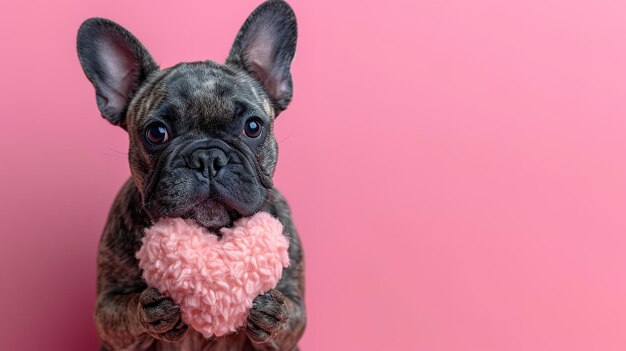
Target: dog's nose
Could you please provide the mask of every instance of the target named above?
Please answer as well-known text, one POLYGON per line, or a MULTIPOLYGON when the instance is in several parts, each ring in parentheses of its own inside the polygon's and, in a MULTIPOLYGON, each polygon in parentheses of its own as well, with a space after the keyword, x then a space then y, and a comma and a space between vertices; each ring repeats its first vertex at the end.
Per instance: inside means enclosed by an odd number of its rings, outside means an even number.
POLYGON ((222 168, 228 164, 228 157, 221 149, 215 148, 209 149, 198 149, 191 154, 189 158, 189 167, 198 171, 205 177, 207 178, 216 176, 222 168))

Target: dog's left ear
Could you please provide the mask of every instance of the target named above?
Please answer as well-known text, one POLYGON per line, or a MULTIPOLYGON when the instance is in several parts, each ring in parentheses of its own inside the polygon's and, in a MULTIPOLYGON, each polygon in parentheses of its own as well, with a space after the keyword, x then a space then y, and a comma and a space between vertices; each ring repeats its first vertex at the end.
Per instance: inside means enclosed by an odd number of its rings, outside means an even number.
POLYGON ((293 89, 290 71, 290 65, 295 52, 297 37, 297 27, 295 15, 291 7, 285 2, 281 0, 269 0, 257 7, 244 23, 237 36, 227 59, 225 63, 240 66, 260 82, 272 100, 276 115, 286 108, 291 100, 293 89))

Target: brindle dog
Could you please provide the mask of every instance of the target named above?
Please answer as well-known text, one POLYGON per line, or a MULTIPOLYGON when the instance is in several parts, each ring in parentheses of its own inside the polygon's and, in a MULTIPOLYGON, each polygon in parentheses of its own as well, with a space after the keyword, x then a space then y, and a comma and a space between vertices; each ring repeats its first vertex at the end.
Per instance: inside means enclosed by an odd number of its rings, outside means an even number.
POLYGON ((104 350, 295 350, 305 327, 303 255, 299 238, 292 222, 288 205, 272 183, 277 157, 277 144, 273 131, 274 120, 288 105, 292 96, 290 66, 296 47, 296 20, 292 10, 284 1, 270 0, 259 6, 245 22, 237 36, 225 64, 218 64, 210 61, 183 63, 161 70, 138 40, 124 28, 106 19, 94 18, 86 20, 79 29, 77 43, 78 53, 84 72, 95 87, 98 108, 106 120, 125 129, 129 135, 129 161, 132 176, 121 189, 111 209, 98 250, 97 302, 93 318, 104 350), (182 321, 179 307, 143 280, 135 255, 140 246, 144 229, 160 217, 178 217, 191 218, 212 231, 232 224, 235 219, 266 210, 281 221, 290 240, 290 264, 276 288, 255 298, 246 324, 241 331, 222 337, 205 339, 182 321))

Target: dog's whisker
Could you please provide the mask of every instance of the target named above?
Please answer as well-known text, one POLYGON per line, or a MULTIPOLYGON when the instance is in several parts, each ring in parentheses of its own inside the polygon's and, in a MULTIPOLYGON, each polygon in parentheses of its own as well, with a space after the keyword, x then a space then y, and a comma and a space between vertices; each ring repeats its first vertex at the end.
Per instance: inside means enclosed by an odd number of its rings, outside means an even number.
POLYGON ((113 153, 121 155, 128 156, 128 153, 123 151, 121 151, 108 147, 107 146, 107 150, 110 152, 114 152, 113 153))
POLYGON ((288 139, 293 135, 295 131, 292 131, 291 133, 281 140, 276 143, 280 144, 288 139))

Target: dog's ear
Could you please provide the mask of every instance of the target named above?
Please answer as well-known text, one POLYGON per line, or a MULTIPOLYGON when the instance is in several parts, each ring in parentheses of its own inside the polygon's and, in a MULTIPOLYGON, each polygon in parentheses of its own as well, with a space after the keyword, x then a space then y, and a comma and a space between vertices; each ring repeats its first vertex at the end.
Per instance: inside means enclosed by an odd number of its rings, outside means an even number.
POLYGON ((286 2, 278 0, 269 0, 257 7, 244 23, 235 40, 226 63, 240 66, 260 82, 271 99, 277 114, 286 108, 291 100, 293 91, 290 67, 295 51, 297 36, 297 26, 294 12, 286 2))
POLYGON ((158 69, 158 66, 144 47, 132 34, 119 25, 109 20, 100 18, 92 18, 84 21, 78 32, 77 43, 78 56, 83 69, 87 77, 95 86, 97 105, 103 117, 113 124, 126 128, 125 115, 131 98, 150 73, 158 69))

